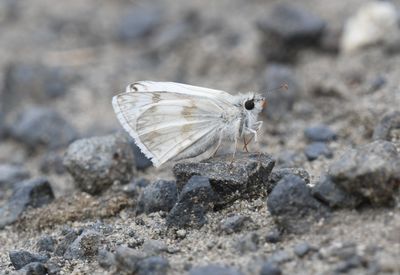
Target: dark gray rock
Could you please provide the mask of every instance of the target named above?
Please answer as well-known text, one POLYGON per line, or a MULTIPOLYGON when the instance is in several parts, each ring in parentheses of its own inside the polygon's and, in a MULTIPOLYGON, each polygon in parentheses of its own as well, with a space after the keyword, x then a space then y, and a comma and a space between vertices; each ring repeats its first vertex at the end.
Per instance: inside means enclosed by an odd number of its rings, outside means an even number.
POLYGON ((163 242, 159 240, 145 240, 142 247, 142 251, 148 256, 152 256, 159 255, 160 253, 168 251, 168 249, 167 245, 163 242))
POLYGON ((352 209, 360 205, 363 201, 362 197, 350 194, 345 191, 341 187, 334 183, 330 177, 326 175, 322 175, 320 179, 315 185, 312 189, 312 193, 314 197, 318 199, 332 208, 348 208, 352 209))
POLYGON ((66 171, 66 169, 63 163, 63 157, 59 154, 61 153, 53 152, 49 152, 40 160, 39 167, 40 171, 45 174, 50 174, 52 173, 60 175, 64 174, 66 171))
POLYGON ((261 50, 267 61, 275 61, 282 62, 295 61, 296 55, 298 51, 306 47, 315 46, 319 45, 321 37, 325 27, 325 22, 320 18, 312 14, 306 9, 298 5, 281 3, 271 9, 270 13, 262 19, 258 21, 258 27, 262 35, 262 39, 261 50))
POLYGON ((20 270, 23 273, 21 274, 30 275, 46 275, 48 274, 46 266, 42 263, 38 262, 33 262, 26 265, 20 270))
POLYGON ((265 241, 269 243, 277 243, 281 241, 282 240, 282 236, 281 232, 277 229, 276 228, 271 230, 266 234, 265 241))
POLYGON ((143 191, 142 189, 149 185, 150 185, 150 181, 146 180, 148 179, 142 178, 136 179, 134 178, 130 183, 123 186, 122 191, 126 193, 127 195, 132 196, 139 196, 143 191))
POLYGON ((52 237, 48 235, 43 235, 38 241, 36 246, 37 246, 39 252, 53 252, 55 249, 56 244, 56 240, 52 237))
POLYGON ((139 261, 137 264, 137 272, 134 274, 143 275, 162 275, 167 274, 167 272, 170 266, 168 260, 164 258, 157 256, 152 256, 139 261))
POLYGON ((318 157, 323 156, 324 156, 327 158, 331 158, 333 157, 333 153, 326 143, 320 142, 314 142, 310 144, 305 148, 304 152, 308 160, 311 161, 318 159, 318 157))
POLYGON ((146 258, 145 254, 137 250, 126 247, 120 246, 121 247, 117 247, 115 254, 115 258, 118 270, 119 269, 125 271, 130 273, 128 274, 136 274, 134 273, 138 271, 138 262, 146 258))
POLYGON ((384 87, 387 82, 387 80, 384 76, 380 75, 378 75, 371 81, 370 86, 368 90, 370 91, 368 92, 375 92, 379 90, 384 87))
POLYGON ((130 138, 130 144, 132 148, 134 154, 136 167, 139 170, 143 171, 152 166, 152 162, 144 155, 140 149, 134 142, 132 138, 130 138))
POLYGON ((351 257, 342 261, 336 266, 335 271, 338 273, 347 273, 352 269, 365 265, 365 261, 362 257, 358 255, 355 255, 351 257))
POLYGON ((17 140, 25 144, 30 149, 35 150, 41 147, 45 147, 51 149, 62 147, 67 145, 78 137, 78 133, 59 113, 52 109, 43 107, 32 107, 23 111, 18 115, 17 119, 10 128, 10 135, 17 140))
POLYGON ((400 128, 400 111, 394 111, 388 113, 384 115, 380 121, 376 126, 373 133, 373 140, 384 140, 391 141, 392 139, 392 132, 397 129, 398 131, 400 128))
POLYGON ((24 167, 22 165, 12 164, 0 164, 0 188, 3 189, 11 188, 16 183, 26 179, 29 178, 30 174, 28 170, 24 167))
POLYGON ((201 227, 207 222, 206 215, 205 217, 207 211, 211 210, 217 197, 211 186, 209 179, 201 176, 192 176, 189 181, 188 181, 179 195, 178 201, 168 214, 167 219, 167 225, 177 227, 201 227))
POLYGON ((14 223, 25 210, 29 207, 37 208, 42 206, 48 204, 54 200, 54 195, 51 187, 48 181, 42 177, 38 179, 28 180, 20 182, 16 184, 12 195, 7 204, 0 208, 0 229, 7 225, 14 223))
POLYGON ((44 255, 34 254, 27 251, 22 250, 19 250, 15 251, 10 251, 9 253, 9 257, 12 264, 16 270, 18 270, 22 268, 28 264, 34 262, 38 262, 45 263, 48 259, 48 257, 44 255))
POLYGON ((312 223, 328 215, 328 208, 322 204, 311 195, 311 190, 300 177, 293 175, 288 175, 278 182, 278 183, 268 197, 267 203, 268 209, 280 227, 288 232, 297 233, 303 233, 308 231, 312 223))
POLYGON ((316 142, 328 142, 336 139, 337 138, 337 134, 331 129, 327 126, 322 124, 318 125, 306 128, 304 131, 305 137, 311 141, 316 142))
POLYGON ((378 205, 389 204, 392 202, 395 191, 400 185, 400 157, 394 144, 387 141, 378 140, 373 142, 345 152, 341 158, 331 164, 329 168, 329 174, 333 182, 341 187, 347 192, 356 196, 360 196, 370 203, 378 205))
POLYGON ((268 259, 269 262, 277 264, 280 264, 291 261, 293 258, 289 253, 283 250, 278 250, 274 252, 268 259))
POLYGON ((128 10, 122 15, 115 32, 119 41, 128 42, 148 36, 155 31, 158 26, 162 23, 163 19, 162 9, 156 5, 149 5, 139 7, 135 4, 132 8, 128 10))
POLYGON ((98 250, 101 242, 101 234, 95 231, 91 230, 86 230, 72 242, 72 243, 66 250, 64 254, 64 258, 69 260, 72 259, 82 259, 80 260, 88 259, 97 255, 98 250))
POLYGON ((222 207, 226 205, 231 204, 238 199, 243 199, 256 198, 265 195, 269 189, 268 182, 269 175, 274 165, 274 161, 269 155, 263 154, 243 154, 236 156, 235 160, 231 162, 232 155, 228 155, 205 160, 201 162, 186 162, 178 163, 174 166, 173 171, 177 179, 177 183, 178 189, 182 189, 186 182, 194 175, 200 175, 209 178, 212 188, 219 198, 215 202, 216 207, 222 207))
MULTIPOLYGON (((281 168, 279 169, 273 169, 270 175, 269 180, 269 186, 274 187, 275 187, 278 182, 283 178, 288 175, 294 175, 298 176, 304 180, 306 184, 310 184, 310 177, 308 173, 305 169, 301 168, 281 168)), ((272 189, 267 191, 270 193, 272 189)))
POLYGON ((262 266, 260 271, 260 275, 281 275, 282 273, 282 272, 278 265, 269 261, 266 261, 262 266))
POLYGON ((64 158, 64 164, 69 172, 74 178, 76 186, 81 190, 91 194, 98 194, 110 187, 114 182, 127 183, 130 181, 134 173, 134 156, 128 141, 123 134, 117 134, 78 140, 71 144, 68 149, 64 158))
POLYGON ((303 257, 309 253, 309 252, 314 251, 315 251, 315 248, 306 242, 302 242, 304 243, 300 243, 294 246, 294 253, 299 257, 303 257))
POLYGON ((246 234, 239 239, 237 243, 237 247, 238 251, 242 254, 244 254, 248 252, 253 252, 257 251, 259 247, 260 241, 259 235, 255 232, 251 232, 246 234))
POLYGON ((306 162, 306 158, 303 153, 298 152, 290 150, 286 150, 279 153, 278 152, 276 166, 280 168, 290 168, 301 167, 306 162))
POLYGON ((68 248, 75 240, 79 235, 79 234, 77 231, 73 230, 68 230, 68 232, 65 232, 65 234, 64 238, 60 241, 56 247, 54 254, 54 255, 59 256, 63 256, 66 251, 68 248))
POLYGON ((237 214, 238 215, 231 216, 226 218, 221 221, 220 225, 220 229, 224 232, 228 234, 231 234, 235 232, 240 232, 250 221, 251 223, 251 219, 250 217, 237 214))
POLYGON ((236 269, 232 267, 226 267, 213 264, 210 265, 201 267, 194 267, 189 270, 189 275, 242 275, 242 273, 236 269))
POLYGON ((7 134, 7 129, 4 119, 4 114, 1 110, 2 109, 2 105, 0 104, 0 140, 4 138, 7 134))
POLYGON ((71 84, 75 81, 75 77, 59 67, 52 67, 37 63, 16 63, 9 66, 6 71, 4 87, 4 112, 7 114, 15 110, 19 110, 23 107, 34 104, 47 104, 49 99, 61 97, 66 94, 71 84))
POLYGON ((146 213, 146 214, 159 211, 169 212, 175 204, 178 198, 177 186, 175 181, 158 180, 151 184, 145 187, 141 195, 140 195, 136 210, 136 214, 146 213))
POLYGON ((301 89, 295 74, 293 70, 288 66, 276 64, 270 64, 266 69, 264 73, 261 85, 264 92, 267 101, 267 105, 262 112, 269 118, 275 120, 279 120, 283 118, 292 111, 294 103, 297 101, 301 94, 301 89), (287 90, 283 89, 275 90, 284 84, 287 84, 287 90))
POLYGON ((104 249, 101 249, 98 251, 97 260, 100 266, 107 269, 115 265, 116 265, 115 256, 114 254, 104 249))

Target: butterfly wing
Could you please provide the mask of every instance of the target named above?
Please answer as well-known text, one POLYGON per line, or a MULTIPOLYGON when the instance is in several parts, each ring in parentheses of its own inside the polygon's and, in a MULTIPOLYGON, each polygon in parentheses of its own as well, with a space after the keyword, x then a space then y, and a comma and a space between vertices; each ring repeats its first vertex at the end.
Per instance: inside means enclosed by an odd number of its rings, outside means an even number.
MULTIPOLYGON (((187 153, 191 146, 203 139, 209 139, 213 138, 219 134, 219 130, 224 123, 221 117, 222 111, 230 105, 226 102, 222 102, 209 96, 209 97, 200 96, 200 93, 195 95, 181 92, 180 86, 175 87, 174 91, 180 91, 180 93, 172 91, 170 84, 159 84, 162 86, 151 86, 154 88, 167 90, 167 87, 169 91, 151 91, 143 90, 131 91, 118 95, 113 98, 113 106, 119 120, 123 127, 134 139, 136 143, 142 151, 153 163, 157 167, 174 157, 179 157, 179 154, 183 152, 187 153)), ((201 148, 195 147, 199 154, 208 148, 201 148)))
POLYGON ((179 83, 173 82, 166 82, 144 81, 139 81, 134 83, 127 86, 126 92, 141 92, 158 91, 162 91, 180 94, 212 99, 214 100, 218 100, 222 102, 230 102, 234 98, 229 93, 220 90, 212 89, 179 83))

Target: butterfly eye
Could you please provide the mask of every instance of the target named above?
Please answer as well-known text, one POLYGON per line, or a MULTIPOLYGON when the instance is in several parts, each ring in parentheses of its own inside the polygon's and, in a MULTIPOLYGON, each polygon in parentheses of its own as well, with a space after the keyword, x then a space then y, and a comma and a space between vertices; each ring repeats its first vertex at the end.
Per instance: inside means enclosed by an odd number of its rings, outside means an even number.
POLYGON ((255 100, 247 100, 244 105, 246 110, 250 110, 254 109, 255 106, 254 101, 255 100))

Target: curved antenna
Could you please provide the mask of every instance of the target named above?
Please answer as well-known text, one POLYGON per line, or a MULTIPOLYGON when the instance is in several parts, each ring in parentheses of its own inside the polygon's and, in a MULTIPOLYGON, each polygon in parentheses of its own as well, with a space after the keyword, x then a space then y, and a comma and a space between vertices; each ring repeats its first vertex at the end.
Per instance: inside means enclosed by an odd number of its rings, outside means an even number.
POLYGON ((278 90, 283 90, 287 91, 289 87, 287 83, 284 83, 282 84, 278 87, 268 90, 264 91, 266 92, 260 92, 263 94, 265 93, 267 96, 269 92, 270 93, 278 90))

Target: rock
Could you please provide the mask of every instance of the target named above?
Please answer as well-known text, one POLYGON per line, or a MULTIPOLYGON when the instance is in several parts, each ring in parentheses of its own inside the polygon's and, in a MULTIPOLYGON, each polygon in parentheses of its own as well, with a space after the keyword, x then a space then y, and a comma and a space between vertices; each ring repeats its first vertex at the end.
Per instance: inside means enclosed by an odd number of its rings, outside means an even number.
POLYGON ((233 203, 236 199, 243 199, 256 198, 265 195, 269 188, 268 183, 269 175, 274 165, 274 161, 269 155, 263 154, 247 154, 237 155, 235 159, 231 164, 231 155, 217 157, 199 162, 186 162, 178 163, 174 166, 173 171, 177 180, 178 189, 182 189, 185 183, 194 175, 200 175, 208 178, 214 192, 218 195, 218 199, 214 201, 217 208, 233 203))
POLYGON ((144 253, 148 256, 152 256, 159 255, 160 253, 168 251, 168 249, 167 245, 163 242, 159 240, 145 240, 142 248, 144 253))
POLYGON ((142 7, 135 5, 128 10, 122 15, 120 20, 117 25, 115 33, 117 34, 117 39, 123 42, 128 42, 139 39, 143 38, 151 34, 162 22, 163 17, 161 8, 155 5, 148 4, 142 7))
POLYGON ((310 252, 316 249, 310 245, 306 242, 302 242, 304 243, 300 243, 294 246, 294 252, 297 256, 302 258, 310 252))
POLYGON ((367 3, 360 7, 356 14, 349 18, 346 23, 341 41, 341 50, 345 53, 352 53, 371 45, 383 42, 398 32, 398 21, 399 15, 394 4, 388 1, 376 1, 367 3))
POLYGON ((145 187, 141 195, 140 195, 136 210, 137 215, 138 214, 144 213, 148 214, 153 212, 162 211, 166 212, 170 211, 177 201, 178 195, 176 183, 175 181, 158 180, 153 183, 145 187))
POLYGON ((306 138, 313 142, 328 142, 336 139, 337 137, 336 133, 327 126, 322 124, 318 125, 316 125, 311 127, 307 127, 304 132, 306 138))
POLYGON ((297 233, 302 233, 307 232, 313 221, 314 222, 328 215, 328 209, 312 196, 310 189, 300 177, 293 175, 288 175, 278 182, 278 183, 270 194, 267 201, 268 209, 280 227, 288 232, 297 233))
POLYGON ((5 189, 13 187, 13 185, 19 182, 28 178, 29 178, 30 174, 28 170, 24 167, 22 165, 12 164, 0 164, 0 189, 5 189))
POLYGON ((119 182, 123 184, 128 183, 131 179, 134 173, 134 157, 132 151, 128 142, 124 136, 119 134, 83 139, 78 140, 71 144, 68 149, 64 158, 64 164, 69 172, 74 178, 76 186, 81 190, 91 194, 98 194, 110 187, 115 182, 119 182))
POLYGON ((53 258, 55 259, 51 259, 46 263, 47 273, 49 275, 59 275, 61 271, 61 267, 63 266, 63 260, 61 260, 58 258, 53 258))
POLYGON ((376 205, 391 204, 393 196, 400 183, 400 158, 395 146, 391 142, 378 140, 371 143, 360 146, 358 148, 350 150, 344 153, 341 158, 331 164, 329 168, 329 175, 334 183, 340 186, 347 192, 355 196, 360 196, 371 203, 376 205))
POLYGON ((350 194, 345 191, 341 187, 334 183, 330 177, 324 174, 320 179, 315 185, 312 189, 312 195, 327 205, 332 208, 348 208, 352 209, 355 208, 361 204, 363 200, 360 196, 350 194))
POLYGON ((281 233, 278 229, 271 229, 267 234, 265 238, 265 241, 269 243, 276 243, 280 242, 282 238, 281 233))
POLYGON ((283 62, 294 61, 298 51, 306 47, 317 46, 320 42, 321 36, 324 30, 326 24, 322 19, 310 13, 307 9, 295 4, 287 4, 281 3, 276 5, 271 10, 269 14, 262 19, 258 21, 258 27, 262 34, 262 39, 261 50, 267 61, 274 61, 283 62))
POLYGON ((370 86, 368 90, 370 91, 368 92, 375 92, 379 90, 384 87, 387 82, 387 80, 384 76, 380 75, 378 75, 371 81, 370 86))
POLYGON ((178 201, 168 214, 167 219, 167 225, 177 227, 202 227, 207 221, 205 214, 208 210, 212 209, 213 205, 216 200, 216 195, 212 188, 208 178, 200 176, 192 176, 184 187, 179 195, 178 201))
POLYGON ((69 260, 74 259, 81 259, 81 260, 90 258, 97 255, 98 249, 100 245, 101 239, 101 234, 95 231, 91 230, 86 230, 72 242, 73 243, 69 246, 64 254, 64 258, 69 260))
POLYGON ((249 217, 238 214, 233 216, 223 219, 220 224, 220 229, 226 233, 229 234, 240 232, 246 225, 247 223, 251 222, 251 218, 249 217))
POLYGON ((276 121, 281 119, 285 117, 289 113, 293 110, 294 103, 297 101, 301 93, 301 89, 299 83, 293 70, 289 66, 274 64, 270 64, 264 72, 262 81, 261 85, 266 97, 267 103, 267 107, 262 111, 267 117, 276 121), (283 89, 275 90, 283 85, 283 84, 287 84, 287 90, 283 89))
POLYGON ((281 269, 275 264, 271 262, 267 261, 262 266, 260 273, 260 275, 281 275, 282 273, 281 269))
POLYGON ((247 253, 248 252, 254 252, 258 250, 260 241, 259 239, 259 235, 255 232, 251 232, 247 234, 246 234, 238 240, 237 245, 237 247, 240 253, 243 254, 247 253))
POLYGON ((291 255, 287 252, 283 250, 276 250, 268 259, 268 261, 272 263, 279 264, 291 261, 293 259, 291 255))
POLYGON ((343 30, 342 26, 338 27, 327 26, 324 31, 320 40, 320 46, 322 50, 328 53, 335 54, 339 53, 340 47, 340 42, 342 35, 343 30))
POLYGON ((100 249, 98 252, 97 260, 100 266, 106 269, 107 269, 115 265, 116 264, 115 259, 115 255, 112 253, 104 249, 100 249))
POLYGON ((67 231, 69 232, 65 232, 65 236, 59 243, 56 247, 55 252, 54 250, 54 255, 59 256, 63 256, 66 251, 68 248, 75 240, 79 235, 78 231, 72 230, 67 231))
POLYGON ((14 110, 19 110, 23 107, 34 104, 48 104, 49 99, 58 98, 66 94, 71 84, 75 81, 75 77, 67 73, 67 71, 59 67, 52 67, 37 63, 16 63, 10 65, 6 70, 5 80, 3 92, 4 92, 4 110, 6 115, 14 110))
POLYGON ((323 156, 324 156, 327 158, 332 158, 333 156, 333 154, 331 150, 326 143, 320 142, 313 142, 305 148, 304 152, 308 160, 311 161, 318 159, 318 157, 323 156))
POLYGON ((32 275, 46 275, 48 274, 46 266, 42 263, 38 262, 33 262, 24 266, 21 270, 23 273, 21 274, 32 275))
POLYGON ((4 117, 4 115, 2 111, 1 112, 1 107, 2 107, 0 104, 0 140, 4 138, 6 136, 7 132, 7 128, 5 124, 4 117))
POLYGON ((43 255, 35 254, 22 250, 16 250, 18 251, 13 251, 9 252, 9 257, 12 264, 16 270, 18 270, 30 263, 37 262, 45 263, 48 259, 48 257, 43 255))
POLYGON ((41 172, 45 174, 49 174, 54 173, 60 175, 64 174, 66 171, 66 169, 63 163, 63 158, 59 153, 53 152, 48 152, 40 161, 39 168, 41 172))
POLYGON ((300 167, 306 162, 306 158, 303 153, 296 152, 296 151, 289 150, 285 150, 277 154, 277 161, 276 166, 282 168, 289 168, 300 167))
POLYGON ((346 273, 350 271, 352 269, 363 266, 365 262, 363 258, 358 255, 355 255, 351 257, 347 259, 346 259, 341 262, 336 266, 335 271, 338 273, 346 273))
POLYGON ((137 273, 138 267, 138 262, 146 258, 145 254, 133 249, 127 247, 119 246, 121 247, 117 247, 115 254, 115 259, 117 264, 117 268, 124 271, 129 272, 129 274, 135 274, 136 271, 137 273))
POLYGON ((152 256, 154 257, 149 257, 139 261, 137 264, 137 272, 134 274, 141 275, 162 275, 167 274, 167 272, 170 266, 168 260, 164 258, 157 256, 152 256))
POLYGON ((49 149, 53 149, 62 147, 68 144, 77 138, 77 132, 59 113, 52 109, 44 107, 31 107, 20 113, 16 121, 10 126, 10 135, 17 140, 25 144, 30 150, 36 150, 40 147, 45 147, 49 149))
POLYGON ((39 252, 53 252, 55 249, 56 244, 56 240, 52 237, 48 235, 43 235, 38 241, 36 246, 37 246, 39 252))
MULTIPOLYGON (((301 168, 279 168, 281 169, 276 169, 272 170, 272 171, 269 178, 269 186, 274 187, 275 187, 278 182, 283 178, 288 175, 294 175, 298 176, 304 180, 306 184, 310 184, 310 177, 308 173, 305 169, 301 168)), ((267 191, 270 193, 272 189, 267 191)))
POLYGON ((147 179, 143 178, 141 178, 137 179, 133 178, 130 183, 125 185, 122 187, 122 191, 128 195, 129 196, 135 197, 138 196, 143 193, 143 190, 142 189, 147 186, 151 184, 150 183, 147 179))
POLYGON ((128 138, 130 139, 130 144, 132 148, 134 154, 135 162, 137 170, 143 171, 152 166, 152 162, 142 153, 140 149, 134 142, 132 138, 128 138))
POLYGON ((38 179, 27 180, 19 183, 15 187, 12 195, 7 204, 0 208, 0 229, 4 228, 7 225, 14 223, 25 210, 29 207, 37 208, 42 206, 48 204, 54 200, 54 195, 51 187, 48 181, 42 177, 38 179))
POLYGON ((399 130, 400 128, 400 112, 398 111, 392 111, 394 112, 389 112, 384 115, 380 121, 376 126, 374 130, 372 139, 375 140, 379 140, 379 139, 383 140, 392 141, 393 138, 394 140, 394 130, 399 130))
POLYGON ((225 267, 213 264, 210 265, 201 267, 194 267, 189 270, 189 275, 242 275, 242 273, 236 269, 235 269, 231 267, 225 267))

